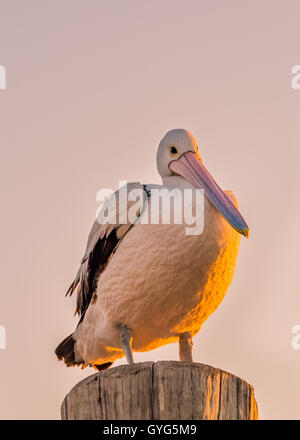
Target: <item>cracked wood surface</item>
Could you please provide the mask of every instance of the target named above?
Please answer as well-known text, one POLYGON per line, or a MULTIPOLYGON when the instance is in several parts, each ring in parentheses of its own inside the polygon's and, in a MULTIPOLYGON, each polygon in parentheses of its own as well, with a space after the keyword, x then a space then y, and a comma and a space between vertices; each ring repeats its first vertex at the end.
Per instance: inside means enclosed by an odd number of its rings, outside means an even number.
POLYGON ((80 382, 68 393, 63 402, 61 412, 63 420, 72 420, 76 419, 87 420, 197 420, 206 419, 210 420, 221 419, 234 420, 238 419, 247 420, 254 420, 258 418, 258 412, 253 387, 243 380, 227 372, 203 364, 173 361, 159 361, 138 363, 131 365, 122 365, 90 376, 80 382))

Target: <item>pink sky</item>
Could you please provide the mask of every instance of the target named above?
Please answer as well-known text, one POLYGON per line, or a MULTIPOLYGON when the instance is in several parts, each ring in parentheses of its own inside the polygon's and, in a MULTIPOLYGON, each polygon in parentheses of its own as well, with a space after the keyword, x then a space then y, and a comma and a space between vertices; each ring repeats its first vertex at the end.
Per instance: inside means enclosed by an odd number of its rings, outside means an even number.
MULTIPOLYGON (((7 350, 0 350, 0 419, 59 418, 61 401, 74 384, 94 371, 65 368, 55 360, 54 350, 58 342, 75 328, 74 300, 65 299, 64 294, 78 267, 97 208, 96 192, 103 187, 117 188, 119 180, 159 183, 155 162, 156 149, 160 139, 169 129, 183 127, 193 132, 198 139, 200 152, 208 169, 224 189, 232 189, 238 196, 241 210, 250 227, 250 239, 242 242, 236 275, 224 301, 194 340, 194 360, 221 368, 245 379, 254 386, 261 418, 300 418, 299 400, 300 382, 300 350, 291 349, 291 328, 300 323, 299 265, 300 186, 299 181, 299 141, 300 92, 291 88, 291 67, 300 63, 300 3, 296 1, 263 1, 171 0, 103 2, 98 0, 8 1, 0 0, 0 65, 6 66, 7 90, 0 90, 1 188, 1 277, 0 322, 7 330, 7 350)), ((154 351, 135 355, 135 361, 169 359, 178 359, 178 345, 173 344, 154 351)))

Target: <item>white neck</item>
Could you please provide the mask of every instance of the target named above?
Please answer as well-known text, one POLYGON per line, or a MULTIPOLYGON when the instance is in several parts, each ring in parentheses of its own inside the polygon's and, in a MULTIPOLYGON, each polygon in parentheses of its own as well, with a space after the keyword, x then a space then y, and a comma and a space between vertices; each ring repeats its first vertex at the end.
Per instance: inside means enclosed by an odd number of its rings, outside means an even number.
POLYGON ((188 188, 194 188, 194 186, 185 179, 182 177, 178 175, 173 176, 163 177, 162 176, 163 185, 168 187, 175 188, 183 189, 188 188))

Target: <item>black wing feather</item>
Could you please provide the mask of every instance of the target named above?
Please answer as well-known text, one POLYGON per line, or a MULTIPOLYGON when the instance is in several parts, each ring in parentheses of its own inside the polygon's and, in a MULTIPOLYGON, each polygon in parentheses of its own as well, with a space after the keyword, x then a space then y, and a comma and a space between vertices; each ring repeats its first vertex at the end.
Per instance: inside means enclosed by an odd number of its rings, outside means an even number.
MULTIPOLYGON (((96 291, 98 278, 105 268, 110 256, 114 251, 124 235, 124 234, 119 238, 117 234, 120 225, 116 225, 109 233, 102 236, 101 231, 101 226, 96 219, 90 233, 85 253, 75 279, 69 288, 66 294, 71 296, 77 287, 77 296, 76 313, 79 314, 81 322, 90 303, 94 292, 96 291)), ((132 185, 139 185, 143 190, 144 198, 144 202, 151 196, 146 185, 134 184, 132 185)), ((133 224, 127 226, 126 234, 133 225, 133 224)))
POLYGON ((116 229, 113 229, 109 235, 99 239, 96 243, 88 257, 84 257, 76 277, 65 295, 72 295, 77 287, 77 304, 76 311, 81 317, 80 321, 82 321, 84 315, 89 305, 97 286, 97 281, 100 274, 105 268, 109 257, 116 247, 119 241, 116 233, 116 229))

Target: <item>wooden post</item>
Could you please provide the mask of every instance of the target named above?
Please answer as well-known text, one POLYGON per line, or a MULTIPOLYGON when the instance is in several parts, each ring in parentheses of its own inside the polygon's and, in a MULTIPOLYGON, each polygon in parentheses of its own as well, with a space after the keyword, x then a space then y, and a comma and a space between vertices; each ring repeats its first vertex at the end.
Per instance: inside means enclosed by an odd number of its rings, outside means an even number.
POLYGON ((62 406, 62 420, 69 420, 80 419, 85 420, 166 420, 233 419, 254 420, 258 418, 257 406, 252 386, 240 378, 229 373, 203 364, 173 361, 160 361, 158 362, 146 362, 119 366, 90 376, 77 384, 64 399, 62 406))

